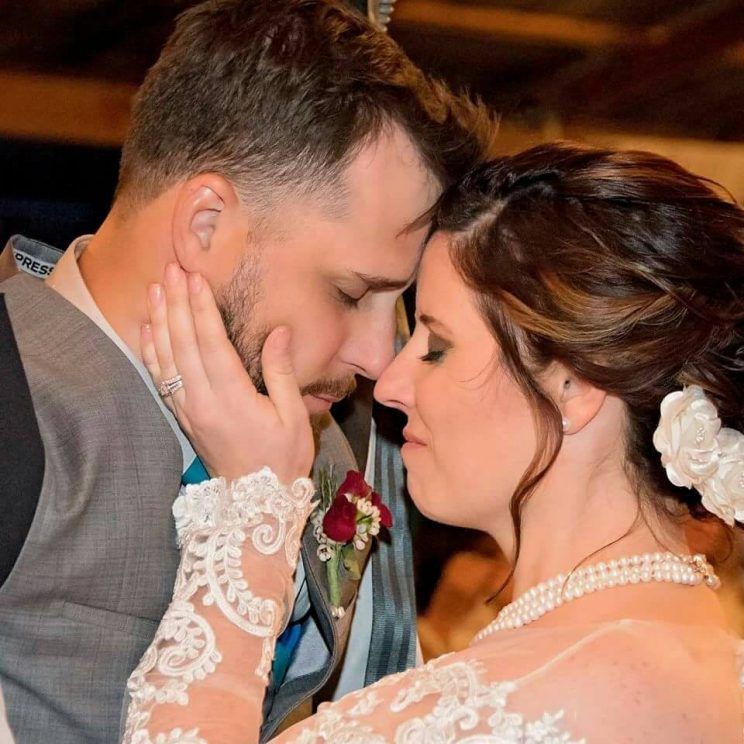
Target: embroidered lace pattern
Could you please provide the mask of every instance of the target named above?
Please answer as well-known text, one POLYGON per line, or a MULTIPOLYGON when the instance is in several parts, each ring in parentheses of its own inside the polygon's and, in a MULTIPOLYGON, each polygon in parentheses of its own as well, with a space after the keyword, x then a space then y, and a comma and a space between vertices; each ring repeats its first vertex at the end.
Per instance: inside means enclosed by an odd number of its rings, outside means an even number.
POLYGON ((196 681, 203 681, 215 673, 224 659, 215 625, 228 623, 243 633, 262 639, 262 648, 254 671, 263 688, 271 667, 275 640, 286 623, 292 598, 291 577, 296 565, 302 531, 312 506, 313 485, 309 479, 301 479, 286 489, 269 469, 264 470, 239 479, 228 485, 222 478, 184 487, 173 507, 182 555, 172 601, 151 644, 127 683, 131 699, 124 742, 135 744, 207 744, 196 729, 177 728, 153 736, 149 730, 154 710, 158 705, 171 704, 187 707, 193 704, 188 688, 196 681), (258 563, 262 556, 271 557, 284 553, 283 570, 273 558, 268 565, 277 576, 266 584, 273 597, 256 591, 254 585, 258 580, 246 580, 246 563, 258 563))
POLYGON ((535 721, 525 721, 521 714, 507 711, 508 696, 517 686, 511 682, 484 682, 482 665, 475 661, 454 661, 452 653, 430 662, 422 667, 387 678, 366 690, 354 694, 357 700, 353 707, 341 713, 338 704, 324 705, 297 738, 292 740, 293 744, 309 744, 320 741, 348 744, 383 744, 389 740, 399 744, 505 744, 583 744, 583 740, 573 740, 568 733, 561 732, 558 725, 564 712, 547 713, 535 721), (424 701, 429 712, 424 715, 405 717, 394 731, 394 738, 388 739, 376 733, 373 728, 364 725, 359 719, 385 713, 377 709, 384 703, 379 696, 379 689, 393 686, 398 690, 387 709, 390 714, 399 714, 424 701))

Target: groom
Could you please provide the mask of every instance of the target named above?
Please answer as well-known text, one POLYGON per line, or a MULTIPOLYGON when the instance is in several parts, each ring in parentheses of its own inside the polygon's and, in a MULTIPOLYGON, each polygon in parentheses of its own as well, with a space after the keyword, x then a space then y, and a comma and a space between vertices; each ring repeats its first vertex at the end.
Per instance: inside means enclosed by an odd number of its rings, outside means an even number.
POLYGON ((0 432, 0 474, 5 475, 0 526, 0 677, 12 729, 21 743, 113 742, 118 738, 127 677, 148 645, 171 595, 178 558, 170 508, 181 484, 208 476, 160 399, 139 358, 139 328, 147 318, 147 291, 171 262, 204 275, 216 292, 230 337, 255 381, 260 382, 259 352, 267 332, 280 323, 292 327, 294 363, 308 410, 320 420, 317 468, 364 469, 396 517, 390 544, 380 543, 360 583, 347 576, 342 591, 343 617, 334 617, 311 530, 305 534, 294 616, 280 646, 265 709, 264 739, 312 698, 333 697, 413 664, 415 650, 409 545, 398 451, 378 432, 363 398, 347 419, 351 443, 328 415, 331 404, 350 392, 355 377, 375 379, 392 358, 396 331, 395 302, 413 278, 428 228, 410 225, 431 206, 443 186, 480 159, 492 131, 486 114, 427 81, 387 36, 341 6, 322 0, 214 0, 186 11, 136 98, 113 208, 97 232, 74 241, 45 283, 22 273, 0 284, 0 406, 9 425, 0 432))

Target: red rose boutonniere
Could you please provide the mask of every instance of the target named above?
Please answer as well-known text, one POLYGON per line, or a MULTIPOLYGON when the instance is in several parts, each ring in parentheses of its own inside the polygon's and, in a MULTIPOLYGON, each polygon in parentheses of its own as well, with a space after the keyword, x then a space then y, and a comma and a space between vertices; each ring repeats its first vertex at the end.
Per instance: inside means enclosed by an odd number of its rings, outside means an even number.
POLYGON ((320 505, 312 517, 315 538, 318 542, 318 556, 326 565, 332 610, 335 617, 342 617, 345 609, 340 606, 340 593, 339 572, 342 562, 352 578, 361 579, 360 552, 364 550, 370 538, 378 535, 381 527, 392 528, 392 513, 359 472, 349 471, 343 483, 337 488, 331 469, 320 473, 320 505))

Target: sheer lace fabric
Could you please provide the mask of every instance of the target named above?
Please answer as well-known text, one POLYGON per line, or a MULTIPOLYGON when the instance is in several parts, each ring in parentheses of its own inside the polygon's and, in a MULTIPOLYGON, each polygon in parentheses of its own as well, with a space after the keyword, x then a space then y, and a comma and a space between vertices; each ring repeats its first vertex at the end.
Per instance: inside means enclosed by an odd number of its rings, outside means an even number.
POLYGON ((586 744, 638 742, 661 744, 737 744, 743 741, 742 700, 736 656, 739 640, 722 632, 711 635, 708 629, 634 621, 622 621, 580 628, 543 630, 528 628, 494 635, 466 651, 448 655, 320 708, 316 715, 285 732, 277 742, 307 744, 314 742, 425 744, 460 742, 471 744, 586 744))
POLYGON ((153 641, 130 678, 128 687, 131 698, 124 741, 134 744, 192 744, 256 741, 263 699, 276 639, 286 625, 294 596, 292 577, 297 563, 301 535, 312 506, 313 482, 302 478, 286 489, 271 471, 266 469, 228 484, 222 478, 183 488, 173 508, 182 555, 172 600, 153 641))
MULTIPOLYGON (((442 657, 424 666, 390 678, 319 709, 318 713, 281 734, 276 743, 395 744, 578 744, 653 742, 657 744, 725 744, 744 741, 740 676, 744 657, 740 640, 726 632, 697 626, 628 620, 599 624, 545 629, 530 627, 493 634, 466 651, 442 657)), ((174 507, 183 554, 173 600, 156 636, 128 683, 132 697, 125 740, 137 744, 227 744, 258 741, 262 702, 275 641, 289 617, 293 593, 291 579, 312 494, 310 482, 302 480, 285 490, 271 473, 264 470, 231 485, 218 480, 185 489, 174 507)))

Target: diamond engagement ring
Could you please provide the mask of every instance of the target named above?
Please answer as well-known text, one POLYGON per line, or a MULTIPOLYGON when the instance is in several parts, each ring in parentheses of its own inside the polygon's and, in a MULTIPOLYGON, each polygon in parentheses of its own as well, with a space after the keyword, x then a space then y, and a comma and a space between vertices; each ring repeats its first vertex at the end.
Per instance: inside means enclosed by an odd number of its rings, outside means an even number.
POLYGON ((165 398, 171 396, 184 386, 181 374, 171 378, 163 380, 158 387, 158 391, 161 397, 165 398))

